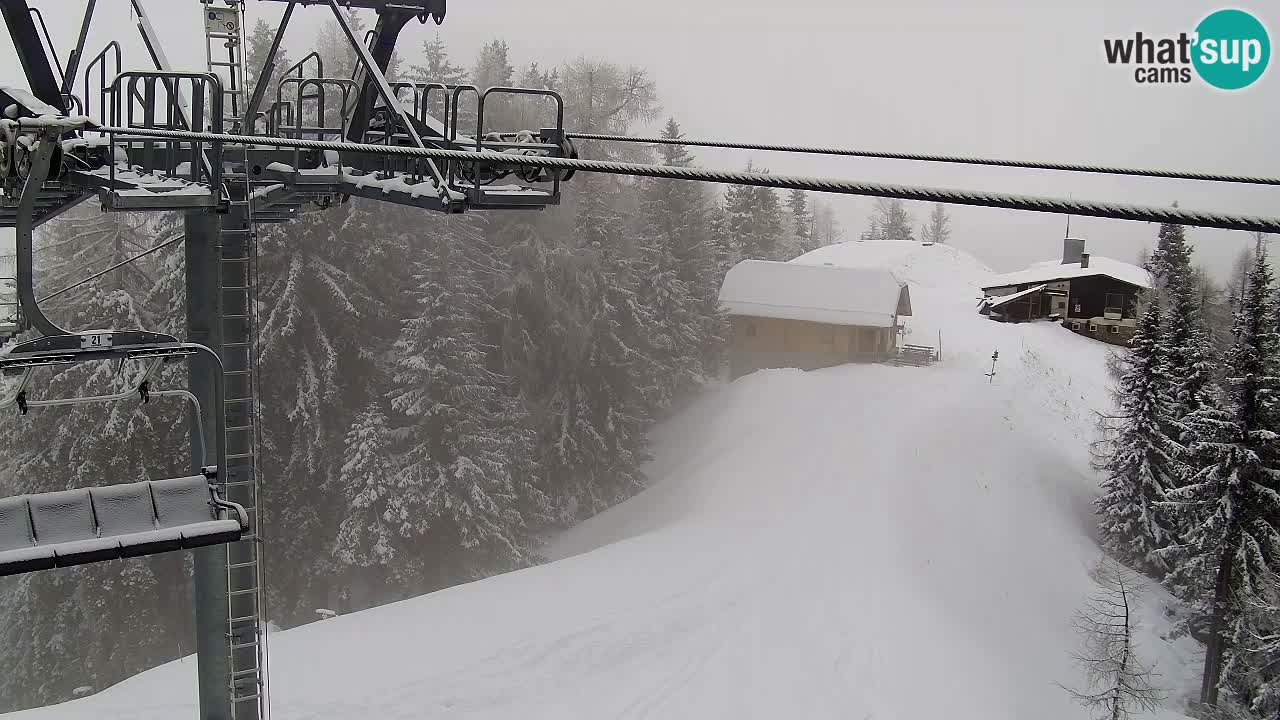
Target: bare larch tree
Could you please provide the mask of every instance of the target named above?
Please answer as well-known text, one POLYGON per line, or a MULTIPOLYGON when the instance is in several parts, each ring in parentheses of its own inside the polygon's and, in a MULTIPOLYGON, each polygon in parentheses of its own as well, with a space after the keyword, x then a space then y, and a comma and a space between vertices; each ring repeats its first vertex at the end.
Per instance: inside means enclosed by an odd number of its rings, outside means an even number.
POLYGON ((1113 560, 1104 559, 1094 568, 1092 575, 1098 587, 1073 619, 1073 626, 1081 637, 1080 650, 1072 656, 1083 669, 1086 685, 1083 689, 1063 687, 1098 720, 1129 720, 1136 712, 1156 710, 1164 698, 1164 693, 1152 684, 1155 674, 1139 657, 1135 634, 1140 627, 1133 610, 1142 590, 1134 573, 1113 560))

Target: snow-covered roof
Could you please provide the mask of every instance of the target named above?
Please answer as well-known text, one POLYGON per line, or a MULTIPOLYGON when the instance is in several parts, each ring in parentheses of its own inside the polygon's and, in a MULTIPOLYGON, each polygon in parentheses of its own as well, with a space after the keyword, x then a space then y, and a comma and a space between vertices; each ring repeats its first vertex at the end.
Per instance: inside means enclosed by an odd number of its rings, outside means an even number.
POLYGON ((1037 263, 1026 269, 992 277, 984 282, 983 288, 1008 287, 1032 283, 1045 283, 1076 278, 1103 275, 1136 286, 1149 289, 1152 285, 1150 275, 1145 269, 1131 264, 1100 256, 1090 256, 1088 267, 1082 268, 1080 262, 1072 263, 1061 263, 1057 261, 1049 261, 1037 263))
POLYGON ((988 306, 993 308, 998 307, 1018 299, 1043 290, 1047 286, 1043 284, 1028 289, 992 299, 988 302, 988 306))
POLYGON ((748 260, 739 263, 727 273, 720 294, 720 301, 730 314, 869 327, 893 327, 897 314, 910 315, 908 288, 891 271, 881 268, 845 267, 748 260), (902 302, 905 312, 897 313, 902 302))

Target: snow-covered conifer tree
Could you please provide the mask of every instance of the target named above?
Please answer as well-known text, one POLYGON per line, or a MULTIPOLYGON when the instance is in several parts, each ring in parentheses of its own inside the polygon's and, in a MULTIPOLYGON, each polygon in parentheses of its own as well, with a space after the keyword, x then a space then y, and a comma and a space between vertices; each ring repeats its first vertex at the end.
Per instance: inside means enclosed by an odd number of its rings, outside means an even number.
POLYGON ((1097 501, 1099 529, 1104 545, 1124 561, 1159 572, 1165 569, 1159 552, 1175 539, 1169 518, 1160 505, 1179 472, 1177 461, 1181 448, 1165 432, 1164 423, 1169 414, 1171 402, 1166 393, 1168 386, 1168 362, 1161 336, 1164 323, 1161 303, 1147 302, 1130 343, 1130 350, 1119 379, 1116 395, 1119 412, 1110 454, 1104 465, 1106 476, 1102 484, 1103 495, 1097 501))
POLYGON ((1185 485, 1169 492, 1170 504, 1185 532, 1182 544, 1171 554, 1179 561, 1167 580, 1171 588, 1211 619, 1201 696, 1202 703, 1216 705, 1221 687, 1235 698, 1247 702, 1247 658, 1255 632, 1250 623, 1251 607, 1275 605, 1274 576, 1280 568, 1280 455, 1277 451, 1277 363, 1280 347, 1273 301, 1273 280, 1264 251, 1258 251, 1234 325, 1235 342, 1225 361, 1224 404, 1203 406, 1187 417, 1189 451, 1200 468, 1185 485))

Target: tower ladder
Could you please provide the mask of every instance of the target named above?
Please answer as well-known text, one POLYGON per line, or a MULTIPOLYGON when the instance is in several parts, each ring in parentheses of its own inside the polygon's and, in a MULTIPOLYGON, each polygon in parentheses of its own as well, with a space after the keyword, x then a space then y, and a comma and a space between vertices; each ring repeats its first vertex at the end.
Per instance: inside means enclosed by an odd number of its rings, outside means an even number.
POLYGON ((263 622, 264 576, 262 562, 261 516, 256 452, 259 415, 256 411, 258 376, 257 367, 256 248, 257 232, 254 218, 252 181, 245 172, 242 197, 239 185, 229 180, 227 189, 232 190, 228 211, 222 218, 221 241, 221 308, 222 338, 221 355, 225 369, 225 427, 227 462, 224 491, 245 507, 251 523, 249 532, 241 542, 227 546, 228 648, 230 655, 232 714, 233 720, 254 720, 265 718, 267 681, 265 669, 266 631, 263 622))
POLYGON ((223 127, 233 133, 239 132, 248 100, 243 54, 245 45, 243 18, 244 0, 202 0, 203 24, 206 46, 207 72, 216 75, 221 82, 223 97, 223 127))

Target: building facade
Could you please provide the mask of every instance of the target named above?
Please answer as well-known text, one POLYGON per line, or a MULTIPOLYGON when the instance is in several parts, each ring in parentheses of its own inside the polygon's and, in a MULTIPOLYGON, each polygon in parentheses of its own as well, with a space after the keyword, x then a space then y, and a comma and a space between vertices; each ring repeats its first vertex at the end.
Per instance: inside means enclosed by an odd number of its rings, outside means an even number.
POLYGON ((882 361, 893 356, 897 350, 901 318, 911 315, 909 288, 887 270, 875 268, 851 268, 744 260, 727 274, 719 299, 731 318, 733 333, 730 355, 731 377, 736 378, 764 368, 797 368, 809 370, 849 363, 882 361))
POLYGON ((979 310, 992 319, 1004 322, 1053 321, 1076 333, 1111 344, 1126 345, 1135 331, 1140 302, 1152 285, 1148 271, 1131 264, 1085 253, 1083 240, 1069 238, 1064 241, 1063 262, 1040 263, 1027 269, 993 278, 983 289, 984 297, 979 310))

